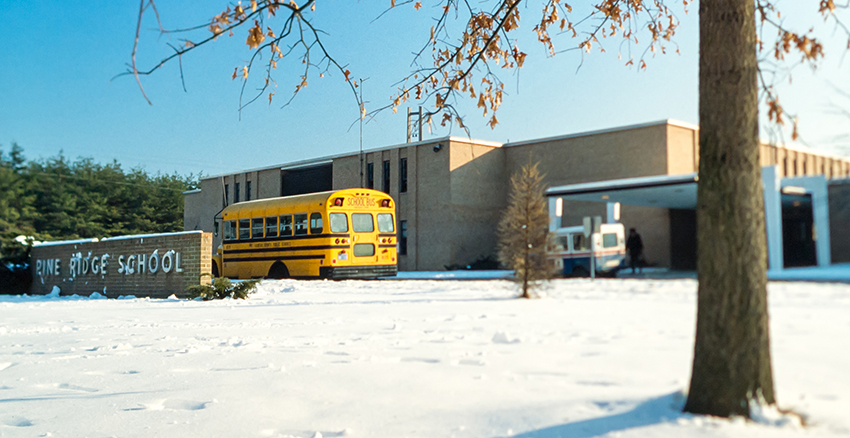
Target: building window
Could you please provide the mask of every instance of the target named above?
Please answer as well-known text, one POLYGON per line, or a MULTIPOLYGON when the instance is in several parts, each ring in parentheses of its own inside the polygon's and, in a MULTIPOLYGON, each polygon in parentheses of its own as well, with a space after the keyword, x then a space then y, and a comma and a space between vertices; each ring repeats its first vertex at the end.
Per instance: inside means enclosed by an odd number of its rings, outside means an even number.
POLYGON ((373 189, 374 189, 374 163, 367 163, 367 175, 366 188, 373 189))
POLYGON ((383 176, 382 174, 383 180, 382 191, 389 194, 390 190, 390 162, 387 160, 383 162, 383 176))
POLYGON ((226 206, 228 204, 229 204, 230 199, 229 192, 229 184, 225 184, 224 187, 224 198, 226 206))
POLYGON ((406 220, 402 221, 399 221, 399 229, 398 246, 397 250, 399 255, 407 255, 407 221, 406 220))
POLYGON ((247 201, 251 200, 251 181, 246 181, 245 192, 245 200, 247 201))
POLYGON ((240 183, 236 182, 234 188, 235 188, 234 193, 234 203, 236 203, 240 202, 240 183))
POLYGON ((407 158, 400 158, 399 163, 399 192, 402 193, 407 192, 407 158))

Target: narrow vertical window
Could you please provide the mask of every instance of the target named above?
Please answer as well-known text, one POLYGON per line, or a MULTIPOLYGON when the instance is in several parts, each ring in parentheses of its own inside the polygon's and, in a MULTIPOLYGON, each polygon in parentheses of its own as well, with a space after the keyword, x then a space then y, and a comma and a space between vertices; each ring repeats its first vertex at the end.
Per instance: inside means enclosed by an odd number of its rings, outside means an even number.
POLYGON ((389 194, 390 190, 390 161, 386 160, 387 161, 383 161, 383 171, 382 176, 383 178, 382 191, 389 194))
POLYGON ((251 235, 251 228, 250 219, 239 219, 238 224, 238 240, 249 240, 251 235))
POLYGON ((263 218, 253 218, 251 222, 252 229, 251 238, 254 239, 262 239, 264 236, 264 223, 263 218))
POLYGON ((265 234, 267 238, 270 237, 277 237, 279 232, 278 231, 278 216, 274 216, 265 218, 266 230, 265 234))
POLYGON ((245 194, 245 200, 247 201, 251 200, 251 181, 246 181, 245 194))
POLYGON ((399 192, 402 193, 407 192, 407 182, 408 184, 407 175, 407 158, 400 158, 399 163, 399 192))
POLYGON ((398 242, 398 246, 397 250, 399 255, 407 255, 407 222, 408 221, 404 220, 399 222, 399 228, 398 226, 399 233, 398 242))
POLYGON ((310 216, 310 234, 321 234, 323 230, 323 221, 321 213, 312 213, 310 216))
POLYGON ((284 215, 280 216, 280 220, 279 224, 280 228, 280 236, 292 236, 293 232, 293 226, 292 215, 284 215))
POLYGON ((234 186, 234 203, 236 203, 240 202, 240 183, 236 182, 234 186))
POLYGON ((230 199, 229 192, 229 184, 225 184, 224 187, 224 196, 225 204, 229 204, 230 199))
POLYGON ((373 189, 374 189, 374 163, 369 162, 371 163, 367 163, 367 175, 366 188, 373 189))
POLYGON ((304 235, 308 234, 308 214, 294 214, 294 225, 295 235, 304 235))

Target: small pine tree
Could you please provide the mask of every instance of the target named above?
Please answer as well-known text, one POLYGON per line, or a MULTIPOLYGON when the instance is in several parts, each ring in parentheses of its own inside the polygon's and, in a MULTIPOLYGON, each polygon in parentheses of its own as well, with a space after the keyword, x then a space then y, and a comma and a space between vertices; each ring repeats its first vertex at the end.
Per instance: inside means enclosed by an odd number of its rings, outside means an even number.
POLYGON ((210 284, 203 284, 191 286, 186 289, 191 299, 200 298, 204 301, 218 299, 223 299, 229 297, 235 299, 247 299, 248 295, 254 292, 257 286, 258 280, 248 280, 239 282, 235 284, 225 277, 218 277, 210 284))
POLYGON ((499 224, 499 261, 509 269, 515 271, 515 280, 521 285, 523 298, 532 298, 531 289, 552 278, 552 269, 548 263, 546 253, 549 237, 549 219, 547 202, 544 195, 545 187, 537 163, 532 164, 529 156, 529 163, 511 177, 511 191, 507 208, 499 224))

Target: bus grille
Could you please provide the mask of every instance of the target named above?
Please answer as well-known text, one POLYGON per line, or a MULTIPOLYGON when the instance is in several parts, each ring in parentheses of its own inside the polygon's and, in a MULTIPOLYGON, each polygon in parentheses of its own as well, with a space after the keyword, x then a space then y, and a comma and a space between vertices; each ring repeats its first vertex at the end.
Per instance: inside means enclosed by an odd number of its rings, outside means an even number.
POLYGON ((382 277, 393 277, 397 275, 397 265, 380 265, 376 266, 353 266, 331 267, 320 267, 320 276, 323 278, 338 280, 339 279, 364 279, 382 277))

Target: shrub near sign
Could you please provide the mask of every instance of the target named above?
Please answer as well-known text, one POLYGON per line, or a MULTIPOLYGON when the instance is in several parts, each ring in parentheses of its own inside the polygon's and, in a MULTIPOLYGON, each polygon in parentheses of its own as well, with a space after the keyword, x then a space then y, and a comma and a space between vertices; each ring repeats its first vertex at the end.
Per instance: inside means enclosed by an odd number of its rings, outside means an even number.
POLYGON ((42 243, 34 245, 32 253, 33 284, 31 292, 35 294, 49 294, 57 286, 62 295, 89 295, 96 292, 109 297, 129 295, 152 297, 185 296, 186 287, 199 284, 210 276, 212 236, 208 233, 195 231, 178 233, 116 237, 99 240, 84 240, 42 243))

